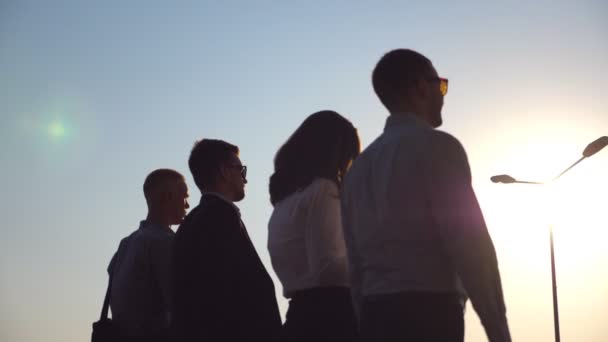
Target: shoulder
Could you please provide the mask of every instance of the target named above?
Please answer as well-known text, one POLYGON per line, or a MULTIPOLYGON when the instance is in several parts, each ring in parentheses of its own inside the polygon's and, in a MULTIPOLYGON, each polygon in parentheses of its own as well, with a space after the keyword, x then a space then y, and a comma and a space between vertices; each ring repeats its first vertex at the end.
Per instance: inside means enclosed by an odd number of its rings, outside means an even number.
POLYGON ((328 210, 332 211, 340 207, 340 191, 335 181, 324 178, 316 178, 307 189, 308 190, 306 205, 308 212, 316 212, 320 210, 324 212, 328 210))
POLYGON ((308 186, 303 190, 313 197, 326 196, 339 198, 339 190, 338 186, 335 181, 325 178, 318 177, 308 186))
POLYGON ((136 231, 130 234, 130 235, 123 238, 121 240, 119 244, 118 250, 120 251, 122 249, 126 248, 127 245, 130 239, 134 236, 137 231, 136 229, 136 231))
POLYGON ((121 239, 117 249, 114 254, 107 268, 108 272, 112 271, 119 259, 123 259, 125 255, 130 249, 134 248, 133 245, 139 243, 135 240, 137 240, 137 235, 139 228, 129 235, 121 239))
POLYGON ((239 216, 238 209, 226 201, 215 196, 208 195, 203 197, 200 204, 196 209, 189 221, 189 225, 200 232, 201 228, 205 231, 216 231, 215 227, 218 225, 231 225, 229 224, 239 225, 239 216))
POLYGON ((208 211, 209 209, 216 210, 234 209, 232 204, 221 198, 213 194, 207 194, 202 197, 200 206, 202 211, 208 211))
POLYGON ((211 195, 203 197, 200 207, 201 207, 201 211, 200 216, 207 220, 224 220, 238 218, 239 215, 238 210, 234 205, 229 203, 225 200, 219 198, 219 197, 211 195))
POLYGON ((122 258, 124 254, 128 244, 128 241, 132 234, 122 239, 121 240, 119 244, 117 249, 113 255, 108 266, 107 271, 111 273, 113 268, 114 268, 117 261, 117 259, 122 258))
POLYGON ((313 181, 309 187, 310 188, 316 191, 320 191, 338 194, 338 187, 335 181, 325 178, 320 177, 313 180, 313 181))
POLYGON ((128 242, 125 242, 125 246, 129 253, 135 253, 135 255, 141 255, 149 256, 148 252, 153 254, 152 255, 169 253, 172 248, 173 243, 174 233, 166 230, 160 227, 148 227, 144 228, 140 228, 130 236, 128 242))
POLYGON ((339 190, 337 184, 333 181, 327 178, 317 177, 310 184, 299 190, 293 193, 275 205, 275 209, 298 206, 302 203, 305 203, 313 201, 317 198, 321 197, 330 196, 338 198, 339 196, 339 190))
POLYGON ((140 244, 142 240, 141 233, 140 229, 135 229, 132 233, 125 237, 121 239, 121 240, 118 247, 117 252, 119 254, 125 253, 125 251, 131 248, 134 248, 135 245, 140 244))
POLYGON ((470 168, 468 158, 465 149, 459 140, 453 136, 445 132, 440 131, 436 131, 430 136, 429 145, 429 149, 425 155, 425 159, 431 173, 437 175, 451 175, 451 177, 458 175, 470 180, 470 168))
POLYGON ((196 228, 201 225, 204 220, 203 211, 202 213, 201 205, 199 204, 191 210, 186 216, 183 221, 179 226, 176 232, 175 236, 176 244, 188 243, 192 239, 193 235, 195 235, 201 230, 196 228))
POLYGON ((185 219, 181 226, 197 225, 201 223, 218 217, 236 215, 236 210, 227 202, 215 196, 207 195, 202 198, 199 205, 192 209, 185 219))
POLYGON ((459 152, 464 153, 464 147, 458 139, 452 135, 446 132, 438 130, 429 130, 426 134, 431 146, 436 150, 444 150, 452 152, 459 152))
POLYGON ((429 129, 424 132, 424 137, 423 150, 424 158, 422 159, 433 164, 447 165, 451 167, 458 165, 468 165, 467 156, 466 152, 461 142, 454 136, 446 132, 433 129, 429 129))

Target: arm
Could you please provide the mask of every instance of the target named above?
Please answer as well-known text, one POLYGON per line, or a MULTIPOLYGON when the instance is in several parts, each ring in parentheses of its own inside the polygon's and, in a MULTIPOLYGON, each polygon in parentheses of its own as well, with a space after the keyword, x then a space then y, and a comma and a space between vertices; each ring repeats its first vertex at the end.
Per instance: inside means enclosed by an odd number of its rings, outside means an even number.
POLYGON ((305 241, 309 267, 319 276, 318 281, 320 286, 347 284, 349 279, 345 277, 348 271, 347 264, 346 250, 342 228, 340 202, 338 188, 332 181, 324 179, 313 184, 316 188, 310 200, 305 235, 305 241))
POLYGON ((107 268, 108 275, 111 276, 112 276, 116 266, 118 255, 118 249, 114 254, 107 268))
POLYGON ((346 246, 348 246, 347 251, 351 288, 351 294, 354 306, 354 308, 358 318, 360 319, 362 300, 362 283, 361 260, 352 231, 352 226, 350 222, 351 215, 350 214, 352 210, 349 206, 347 197, 343 191, 341 202, 341 210, 342 224, 346 246))
POLYGON ((459 142, 448 134, 438 132, 431 144, 432 148, 428 157, 429 165, 427 174, 431 177, 426 181, 430 190, 428 197, 433 217, 435 221, 445 250, 462 282, 483 325, 490 341, 511 341, 506 316, 506 312, 495 250, 471 184, 471 175, 465 151, 459 142))
POLYGON ((123 238, 119 244, 117 251, 114 254, 108 266, 107 271, 109 276, 110 276, 115 272, 116 268, 121 261, 118 259, 122 259, 124 254, 124 250, 126 247, 128 239, 128 237, 124 238, 123 238))

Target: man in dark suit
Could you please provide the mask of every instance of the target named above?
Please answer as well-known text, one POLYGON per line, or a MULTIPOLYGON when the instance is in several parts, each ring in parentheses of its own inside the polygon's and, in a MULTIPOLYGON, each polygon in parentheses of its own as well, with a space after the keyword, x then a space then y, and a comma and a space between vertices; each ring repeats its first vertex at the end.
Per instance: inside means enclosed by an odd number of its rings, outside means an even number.
POLYGON ((206 341, 277 341, 281 326, 281 321, 273 283, 250 240, 235 203, 245 198, 244 187, 246 183, 246 167, 241 164, 238 147, 220 140, 203 139, 195 144, 189 159, 189 166, 196 184, 202 193, 200 204, 191 211, 177 231, 174 241, 174 302, 172 322, 172 335, 175 342, 206 341))

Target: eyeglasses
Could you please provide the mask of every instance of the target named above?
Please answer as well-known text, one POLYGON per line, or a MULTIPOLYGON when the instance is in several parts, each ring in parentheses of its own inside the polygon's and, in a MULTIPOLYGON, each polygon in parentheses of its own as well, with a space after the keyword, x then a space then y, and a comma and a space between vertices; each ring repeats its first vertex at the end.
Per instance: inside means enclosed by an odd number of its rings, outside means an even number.
POLYGON ((432 77, 428 80, 439 81, 440 83, 440 91, 442 95, 442 96, 446 96, 446 95, 448 91, 448 80, 447 78, 437 77, 432 77))
POLYGON ((247 166, 243 165, 233 164, 235 165, 229 165, 229 167, 240 169, 239 170, 243 178, 245 179, 247 174, 247 166))

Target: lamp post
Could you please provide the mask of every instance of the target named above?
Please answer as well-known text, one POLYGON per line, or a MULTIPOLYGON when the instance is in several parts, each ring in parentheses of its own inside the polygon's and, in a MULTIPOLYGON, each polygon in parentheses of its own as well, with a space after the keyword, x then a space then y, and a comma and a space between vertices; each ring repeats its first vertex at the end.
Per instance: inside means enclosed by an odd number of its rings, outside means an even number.
MULTIPOLYGON (((592 156, 608 145, 608 136, 602 136, 589 144, 582 153, 582 157, 551 180, 548 182, 526 181, 518 180, 506 174, 491 176, 491 182, 498 183, 510 184, 514 183, 538 185, 543 185, 557 180, 568 171, 585 159, 592 156)), ((560 342, 560 334, 559 321, 558 304, 556 278, 555 259, 553 233, 553 228, 550 224, 549 230, 550 246, 550 255, 552 278, 553 311, 554 321, 554 334, 556 342, 560 342)))

